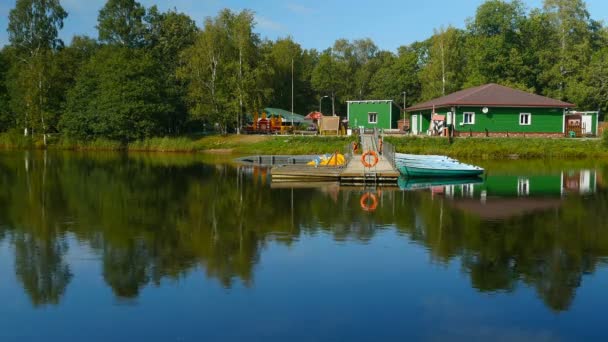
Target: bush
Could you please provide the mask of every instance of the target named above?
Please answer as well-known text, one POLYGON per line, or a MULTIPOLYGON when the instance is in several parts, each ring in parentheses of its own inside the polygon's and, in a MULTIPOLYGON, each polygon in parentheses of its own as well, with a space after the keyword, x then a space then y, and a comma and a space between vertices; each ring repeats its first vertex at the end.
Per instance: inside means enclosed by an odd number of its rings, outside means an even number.
POLYGON ((602 146, 606 149, 608 149, 608 129, 607 129, 602 132, 601 140, 602 146))

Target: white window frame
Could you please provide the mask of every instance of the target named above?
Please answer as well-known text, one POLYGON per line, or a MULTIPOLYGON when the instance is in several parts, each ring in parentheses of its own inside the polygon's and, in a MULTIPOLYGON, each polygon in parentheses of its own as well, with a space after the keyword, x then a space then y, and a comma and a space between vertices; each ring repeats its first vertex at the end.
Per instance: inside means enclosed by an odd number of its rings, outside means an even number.
POLYGON ((378 113, 376 112, 368 112, 368 123, 371 124, 377 124, 378 120, 378 113), (375 121, 371 121, 371 115, 375 115, 375 121))
POLYGON ((474 125, 475 123, 475 112, 464 112, 463 115, 463 124, 466 125, 474 125), (466 120, 466 116, 469 115, 471 116, 471 118, 470 122, 467 122, 466 120))
POLYGON ((519 118, 519 125, 522 126, 527 126, 531 125, 532 118, 532 114, 530 113, 520 113, 519 118), (527 123, 522 123, 522 118, 527 115, 528 119, 527 123))
POLYGON ((518 186, 517 190, 518 196, 529 196, 530 190, 530 183, 529 179, 525 178, 519 178, 518 181, 518 186))

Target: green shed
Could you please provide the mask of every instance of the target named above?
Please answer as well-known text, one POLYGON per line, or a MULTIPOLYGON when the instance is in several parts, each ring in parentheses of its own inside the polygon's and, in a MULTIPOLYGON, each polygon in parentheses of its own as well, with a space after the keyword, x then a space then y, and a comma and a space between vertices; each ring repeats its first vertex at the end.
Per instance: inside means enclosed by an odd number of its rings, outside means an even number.
POLYGON ((565 136, 575 129, 575 124, 582 125, 576 131, 583 135, 597 135, 598 123, 598 117, 597 112, 590 112, 578 113, 580 121, 568 111, 576 105, 496 84, 487 84, 482 86, 467 89, 413 106, 406 109, 411 116, 410 121, 413 134, 446 135, 448 132, 454 136, 565 136))
POLYGON ((353 128, 360 127, 366 128, 397 129, 397 122, 400 118, 402 111, 401 107, 396 104, 391 100, 367 100, 363 101, 347 101, 347 117, 349 122, 349 126, 353 128))

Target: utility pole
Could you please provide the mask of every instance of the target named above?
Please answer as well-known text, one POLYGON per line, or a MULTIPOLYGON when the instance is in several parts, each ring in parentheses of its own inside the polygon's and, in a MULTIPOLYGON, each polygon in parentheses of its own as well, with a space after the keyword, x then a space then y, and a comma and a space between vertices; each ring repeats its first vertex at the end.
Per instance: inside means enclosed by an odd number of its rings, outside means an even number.
POLYGON ((406 98, 407 92, 405 91, 403 91, 403 126, 405 129, 405 125, 406 109, 406 98))
POLYGON ((325 95, 325 96, 320 97, 319 104, 319 113, 323 114, 322 113, 322 101, 324 98, 328 98, 330 96, 325 95))
POLYGON ((291 59, 291 131, 294 132, 295 132, 293 128, 293 56, 291 59))
POLYGON ((334 97, 335 99, 334 93, 332 90, 332 116, 335 116, 335 104, 334 97))

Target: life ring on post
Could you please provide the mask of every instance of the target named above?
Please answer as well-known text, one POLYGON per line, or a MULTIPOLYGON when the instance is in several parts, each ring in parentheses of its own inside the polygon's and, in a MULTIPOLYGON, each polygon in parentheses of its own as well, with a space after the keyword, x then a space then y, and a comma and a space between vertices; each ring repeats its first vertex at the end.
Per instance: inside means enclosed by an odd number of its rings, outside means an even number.
POLYGON ((363 195, 360 200, 360 205, 362 209, 363 210, 367 212, 371 212, 376 210, 378 205, 378 200, 376 196, 372 193, 368 192, 363 195))
POLYGON ((375 166, 378 164, 379 160, 378 154, 374 151, 371 151, 371 150, 364 153, 361 158, 361 161, 364 166, 365 167, 370 168, 375 166), (374 158, 373 162, 371 163, 368 162, 367 159, 368 156, 373 156, 374 158))

